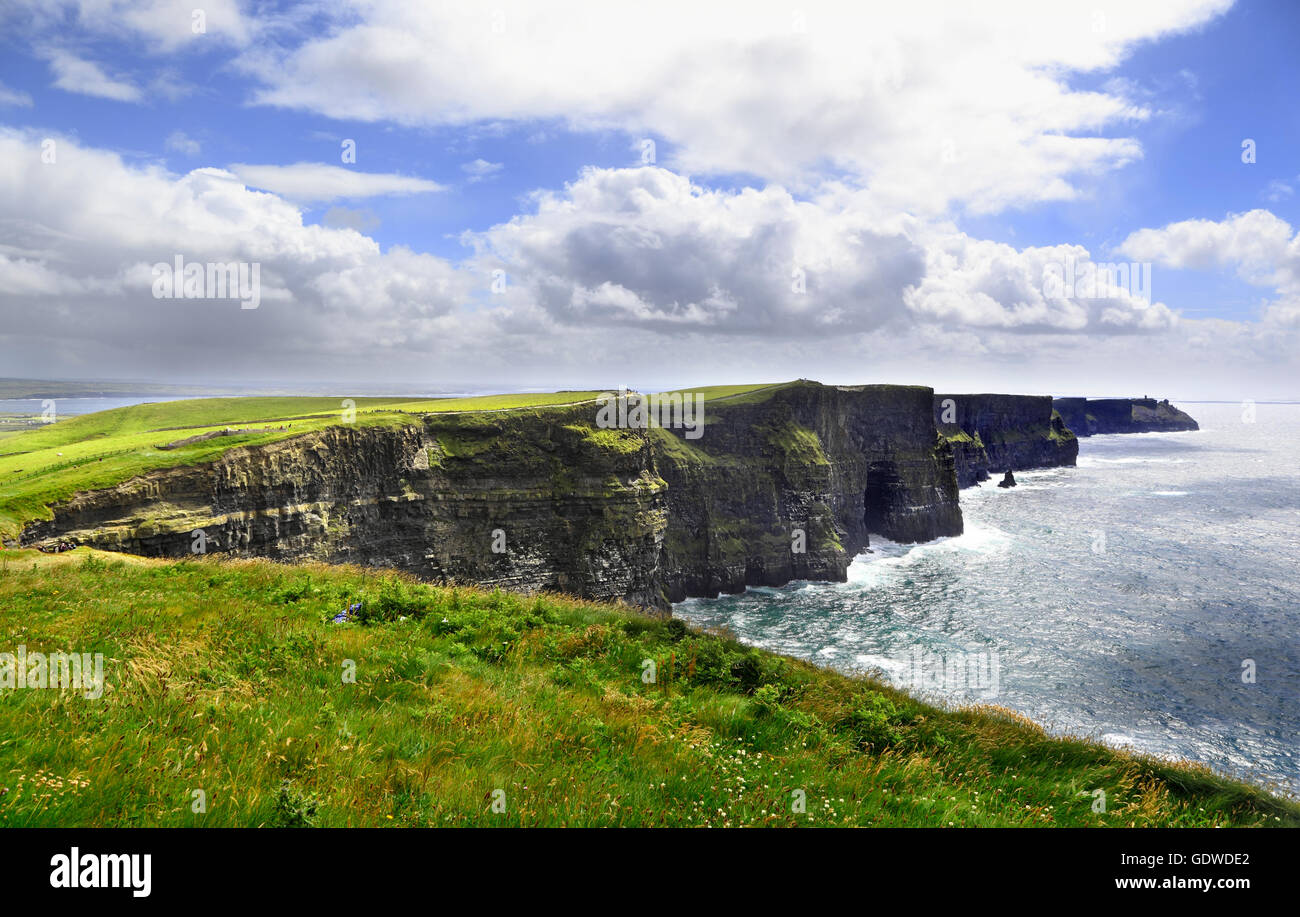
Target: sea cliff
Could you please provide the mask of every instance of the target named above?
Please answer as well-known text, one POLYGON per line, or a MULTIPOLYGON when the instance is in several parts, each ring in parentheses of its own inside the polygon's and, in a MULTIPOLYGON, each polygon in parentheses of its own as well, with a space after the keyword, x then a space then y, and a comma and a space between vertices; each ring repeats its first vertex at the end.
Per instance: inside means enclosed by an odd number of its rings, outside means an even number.
POLYGON ((181 557, 197 552, 394 567, 435 582, 468 582, 517 590, 551 590, 667 611, 670 601, 804 578, 843 580, 851 558, 868 545, 870 530, 900 541, 920 541, 962 532, 951 446, 935 431, 930 388, 894 386, 835 387, 800 381, 757 396, 708 402, 703 436, 693 440, 673 428, 600 429, 593 404, 532 410, 425 415, 420 423, 391 428, 335 426, 261 446, 232 448, 212 463, 152 471, 111 487, 79 493, 51 507, 52 517, 25 526, 21 544, 67 542, 143 555, 181 557))
MULTIPOLYGON (((850 561, 878 534, 898 542, 922 542, 963 532, 957 489, 1010 470, 1074 465, 1079 448, 1070 419, 1089 433, 1195 428, 1195 421, 1163 402, 1067 399, 997 394, 937 394, 922 386, 832 386, 801 380, 702 400, 703 426, 608 427, 589 393, 570 403, 504 409, 377 413, 366 423, 333 422, 268 442, 231 444, 211 460, 160 467, 44 502, 41 519, 29 515, 11 544, 54 549, 74 544, 159 558, 214 553, 395 568, 435 583, 469 583, 518 591, 553 591, 667 612, 672 602, 802 579, 844 581, 850 561)), ((147 459, 182 451, 163 427, 147 459)), ((88 453, 69 466, 80 473, 101 461, 88 453)), ((218 442, 201 433, 200 448, 218 442)))
POLYGON ((991 474, 1045 467, 1074 466, 1079 449, 1077 439, 1055 409, 1050 396, 991 394, 935 394, 934 413, 938 431, 951 443, 959 486, 968 487, 988 479, 991 474))
POLYGON ((1145 398, 1089 399, 1085 398, 1055 398, 1053 404, 1071 430, 1078 436, 1089 436, 1098 434, 1189 431, 1200 429, 1198 424, 1191 416, 1170 404, 1168 399, 1160 400, 1145 398))

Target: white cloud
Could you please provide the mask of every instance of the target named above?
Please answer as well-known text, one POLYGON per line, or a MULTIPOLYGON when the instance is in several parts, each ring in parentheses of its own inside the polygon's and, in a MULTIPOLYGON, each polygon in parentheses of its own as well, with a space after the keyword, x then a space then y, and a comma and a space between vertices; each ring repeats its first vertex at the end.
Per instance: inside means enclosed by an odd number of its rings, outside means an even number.
POLYGON ((416 7, 393 0, 373 0, 357 16, 284 52, 260 48, 241 62, 263 85, 257 101, 349 118, 421 125, 466 125, 482 122, 559 119, 579 129, 615 127, 636 136, 662 137, 660 162, 688 173, 751 173, 796 187, 829 174, 845 174, 894 207, 935 213, 953 204, 979 213, 1039 201, 1068 200, 1085 192, 1085 179, 1139 158, 1142 148, 1122 132, 1151 113, 1118 91, 1088 92, 1069 88, 1069 74, 1112 68, 1137 43, 1202 24, 1227 8, 1231 0, 1134 1, 1096 28, 1089 7, 1004 1, 969 6, 925 0, 886 7, 810 1, 796 10, 780 1, 733 3, 668 2, 639 7, 584 2, 416 7))
POLYGON ((1278 179, 1271 180, 1262 195, 1271 203, 1279 203, 1294 195, 1294 187, 1288 182, 1278 179))
POLYGON ((996 328, 1026 332, 1091 332, 1107 334, 1162 331, 1174 325, 1178 316, 1163 303, 1150 301, 1150 291, 1142 289, 1150 277, 1138 267, 1095 262, 1087 249, 1076 244, 1018 249, 1006 244, 972 238, 954 231, 943 234, 927 231, 927 273, 923 282, 906 294, 907 305, 919 317, 956 326, 996 328))
POLYGON ((177 152, 187 156, 197 156, 201 150, 201 144, 181 131, 177 130, 171 133, 164 142, 164 150, 177 152))
POLYGON ((650 167, 635 169, 588 169, 561 193, 539 193, 535 198, 536 211, 465 239, 476 246, 485 264, 503 267, 555 320, 568 323, 631 324, 662 329, 699 329, 731 334, 763 335, 778 331, 799 336, 879 325, 901 315, 903 289, 920 279, 925 266, 922 251, 900 230, 877 225, 865 212, 850 212, 799 201, 777 186, 737 193, 709 191, 665 169, 650 167))
MULTIPOLYGON (((197 4, 192 0, 7 0, 0 14, 0 23, 21 22, 24 27, 47 36, 66 34, 73 22, 78 31, 112 36, 137 43, 143 37, 150 51, 173 52, 191 41, 245 46, 259 30, 240 10, 240 0, 205 0, 197 4), (195 16, 196 11, 203 13, 201 19, 195 16)), ((263 21, 262 29, 286 19, 289 14, 281 14, 269 22, 263 21)))
POLYGON ((60 137, 58 163, 45 165, 32 152, 41 148, 38 134, 0 128, 0 158, 14 166, 0 173, 0 305, 0 320, 16 359, 25 353, 54 357, 36 341, 54 337, 70 365, 48 366, 47 372, 72 370, 83 361, 102 360, 104 366, 154 361, 174 373, 235 374, 268 364, 319 367, 327 359, 372 359, 386 347, 428 352, 440 338, 437 322, 472 294, 473 277, 438 258, 399 249, 384 255, 374 241, 353 230, 303 224, 301 209, 274 195, 251 190, 231 172, 206 167, 179 176, 156 166, 129 167, 118 156, 60 137), (243 312, 236 301, 154 299, 151 266, 178 256, 197 262, 246 262, 261 265, 262 306, 243 312))
POLYGON ((109 77, 96 63, 78 57, 70 52, 58 48, 46 50, 45 54, 55 78, 53 84, 57 88, 70 92, 125 102, 139 102, 142 97, 141 91, 129 82, 109 77))
POLYGON ((32 105, 32 100, 29 94, 21 91, 10 89, 0 82, 0 106, 29 107, 32 105))
POLYGON ((1205 269, 1231 265, 1238 266, 1243 272, 1243 277, 1253 283, 1264 284, 1277 280, 1276 270, 1283 264, 1289 272, 1295 265, 1286 263, 1294 254, 1295 242, 1290 224, 1266 210, 1256 209, 1245 213, 1232 215, 1222 221, 1198 219, 1176 222, 1159 229, 1142 229, 1131 234, 1119 245, 1119 250, 1127 255, 1177 268, 1205 269))
POLYGON ((383 347, 405 338, 404 323, 449 312, 454 296, 466 296, 469 292, 467 279, 445 260, 397 246, 383 257, 383 268, 378 270, 373 260, 336 270, 322 272, 312 279, 312 285, 326 307, 344 313, 365 313, 373 324, 378 316, 384 316, 389 327, 388 338, 368 339, 367 346, 383 347))
MULTIPOLYGON (((119 157, 60 136, 58 164, 40 163, 40 133, 0 129, 0 158, 16 166, 0 174, 0 315, 5 363, 11 373, 165 375, 178 379, 460 380, 499 385, 609 386, 623 380, 649 385, 811 377, 844 382, 885 381, 1027 390, 1042 380, 1084 388, 1103 375, 1109 387, 1158 390, 1161 376, 1197 364, 1207 385, 1235 376, 1259 381, 1244 398, 1286 394, 1294 376, 1295 329, 1227 322, 1173 322, 1168 309, 1119 294, 1107 300, 1051 299, 1039 287, 1043 264, 1069 257, 1087 263, 1088 251, 1076 246, 1022 249, 969 238, 950 225, 891 212, 865 192, 831 186, 804 200, 779 187, 717 192, 662 168, 590 169, 561 191, 538 193, 527 213, 466 238, 475 252, 460 263, 398 247, 385 252, 361 231, 364 214, 340 213, 325 226, 305 225, 300 204, 251 188, 233 171, 205 168, 178 175, 157 164, 130 166, 119 157), (245 312, 234 302, 154 299, 150 266, 178 255, 189 261, 250 261, 262 265, 262 306, 245 312), (509 284, 499 296, 488 293, 494 267, 506 270, 509 284), (793 288, 795 267, 803 270, 804 293, 793 288), (1160 331, 1158 343, 1130 331, 1160 331)), ((1275 240, 1264 218, 1249 237, 1275 240)))
POLYGON ((75 278, 65 276, 52 269, 43 262, 9 257, 0 253, 0 293, 11 296, 50 295, 80 292, 84 290, 83 285, 75 278))
POLYGON ((254 30, 250 21, 242 15, 238 0, 205 0, 198 4, 191 0, 77 0, 83 19, 112 28, 114 19, 123 28, 147 36, 162 50, 172 50, 192 42, 221 41, 244 46, 251 38, 254 30))
POLYGON ((1266 308, 1264 318, 1271 323, 1300 325, 1300 233, 1293 233, 1291 225, 1267 210, 1257 209, 1245 213, 1229 215, 1224 221, 1190 220, 1172 223, 1160 229, 1144 229, 1131 234, 1118 248, 1131 256, 1175 268, 1206 269, 1232 267, 1241 279, 1253 285, 1273 288, 1279 297, 1266 308))
POLYGON ((469 177, 470 182, 478 182, 498 173, 503 169, 503 163, 493 163, 480 158, 463 164, 461 168, 469 177))
POLYGON ((776 185, 734 193, 709 190, 662 168, 589 169, 563 192, 536 195, 536 213, 519 216, 484 233, 467 235, 482 257, 518 279, 556 320, 568 323, 631 324, 660 329, 704 329, 725 334, 814 336, 926 322, 947 326, 1032 331, 1113 333, 1162 330, 1175 323, 1172 311, 1127 288, 1110 291, 1079 288, 1059 297, 1044 284, 1047 265, 1073 263, 1078 276, 1092 263, 1087 249, 1077 246, 1024 249, 972 239, 950 227, 872 211, 868 195, 838 192, 801 202, 776 185))
POLYGON ((147 88, 147 94, 152 97, 164 99, 173 102, 191 95, 194 91, 194 86, 185 80, 174 68, 162 68, 150 81, 147 88))
POLYGON ((301 162, 293 165, 255 165, 238 163, 230 166, 230 170, 248 185, 270 191, 300 203, 318 203, 346 199, 358 199, 378 196, 429 193, 444 190, 444 186, 429 180, 395 174, 367 173, 321 163, 301 162))

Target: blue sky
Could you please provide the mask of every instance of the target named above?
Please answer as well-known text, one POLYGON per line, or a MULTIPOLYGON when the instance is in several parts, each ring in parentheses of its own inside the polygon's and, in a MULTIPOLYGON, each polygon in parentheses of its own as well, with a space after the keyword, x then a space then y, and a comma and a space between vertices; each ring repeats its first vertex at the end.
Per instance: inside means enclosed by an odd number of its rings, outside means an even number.
MULTIPOLYGON (((1138 228, 1197 218, 1219 219, 1228 214, 1263 206, 1294 225, 1298 215, 1296 194, 1269 196, 1273 181, 1300 188, 1300 118, 1296 117, 1295 87, 1300 86, 1300 60, 1295 43, 1300 34, 1300 4, 1277 0, 1237 5, 1207 27, 1140 46, 1116 71, 1075 78, 1072 83, 1082 88, 1101 88, 1113 79, 1129 79, 1151 95, 1151 104, 1169 114, 1133 128, 1144 147, 1144 157, 1094 185, 1090 199, 1065 207, 1049 204, 962 224, 971 232, 1010 243, 1047 245, 1076 240, 1106 250, 1138 228), (1242 140, 1256 140, 1256 163, 1242 163, 1242 140)), ((1229 318, 1255 318, 1262 295, 1259 290, 1218 271, 1161 271, 1158 296, 1189 314, 1229 318)))
MULTIPOLYGON (((682 353, 679 364, 652 370, 679 379, 828 367, 845 375, 885 337, 904 342, 876 371, 907 366, 939 347, 972 355, 969 362, 931 358, 944 385, 985 383, 977 359, 1022 385, 1062 391, 1082 380, 1030 362, 1044 345, 1129 365, 1136 335, 1167 349, 1164 374, 1192 365, 1209 337, 1233 342, 1214 370, 1215 385, 1248 387, 1264 365, 1270 393, 1287 393, 1290 365, 1278 341, 1293 333, 1299 267, 1286 241, 1300 219, 1300 124, 1292 94, 1300 81, 1300 6, 1285 2, 1133 4, 1093 21, 1091 9, 1051 14, 995 4, 967 22, 919 9, 890 26, 815 3, 792 29, 785 6, 754 4, 657 24, 644 8, 560 4, 544 14, 508 5, 501 24, 456 3, 451 18, 386 1, 360 7, 211 3, 203 35, 189 29, 189 4, 152 0, 139 4, 19 3, 0 17, 0 125, 20 148, 52 136, 86 154, 86 213, 42 213, 13 189, 7 226, 38 224, 63 239, 112 206, 124 223, 159 224, 110 256, 120 240, 86 241, 94 258, 65 241, 45 250, 0 236, 0 289, 15 310, 27 295, 74 328, 80 294, 113 289, 128 324, 151 312, 131 286, 162 238, 200 238, 216 260, 210 221, 229 217, 229 251, 264 244, 279 314, 244 316, 192 340, 175 312, 158 314, 177 356, 144 367, 159 377, 195 364, 240 365, 212 347, 247 349, 295 324, 360 322, 350 335, 322 332, 281 364, 292 379, 315 345, 349 378, 432 380, 421 368, 432 351, 458 381, 483 373, 564 383, 573 365, 612 373, 628 366, 608 342, 634 340, 633 353, 682 353), (1045 302, 1035 289, 1043 260, 1059 259, 1070 245, 1095 261, 1155 260, 1152 302, 1045 302), (181 226, 181 209, 126 204, 155 176, 212 210, 181 226), (374 179, 361 194, 339 186, 338 168, 374 179), (791 266, 806 275, 813 303, 789 293, 791 266), (275 228, 293 210, 325 234, 275 228), (955 147, 955 165, 926 165, 941 142, 955 147), (817 334, 843 342, 835 358, 818 357, 817 334), (505 296, 485 287, 496 268, 511 278, 505 296), (77 276, 67 263, 118 259, 77 276), (260 185, 240 164, 266 168, 276 179, 260 185), (896 70, 864 69, 860 57, 893 60, 896 70), (202 194, 209 173, 238 185, 202 194), (715 366, 736 340, 752 352, 715 366), (487 361, 461 346, 491 338, 487 361), (339 158, 343 139, 356 141, 356 162, 339 158), (642 139, 655 140, 655 163, 642 162, 642 139), (1256 142, 1255 163, 1241 162, 1244 139, 1256 142), (96 204, 97 185, 124 190, 96 204), (1260 210, 1246 230, 1229 218, 1260 210)), ((121 340, 78 343, 57 329, 14 327, 4 339, 22 372, 120 375, 140 367, 121 340)), ((1156 368, 1131 374, 1132 385, 1157 383, 1156 368)))
MULTIPOLYGON (((455 259, 466 252, 459 236, 465 230, 484 230, 517 214, 535 189, 556 188, 576 178, 584 166, 619 167, 640 164, 640 138, 615 130, 573 132, 555 119, 514 124, 499 122, 464 128, 409 127, 397 124, 332 118, 325 114, 249 104, 256 82, 232 68, 221 47, 168 60, 176 81, 191 87, 184 97, 152 96, 145 105, 96 98, 52 87, 49 64, 36 54, 20 32, 8 31, 4 37, 0 83, 32 96, 32 107, 4 110, 8 123, 62 131, 136 161, 161 161, 178 173, 199 166, 246 162, 288 164, 305 161, 341 164, 342 140, 356 140, 357 171, 397 173, 429 179, 451 187, 434 201, 419 197, 379 197, 355 205, 374 213, 380 222, 368 233, 386 248, 395 244, 455 259), (502 165, 500 171, 473 182, 462 168, 477 159, 502 165), (167 139, 178 131, 200 144, 201 153, 189 154, 168 148, 167 139)), ((129 43, 104 41, 91 46, 106 71, 148 81, 155 66, 139 66, 137 51, 129 43)), ((319 223, 329 206, 311 207, 304 217, 319 223)))
MULTIPOLYGON (((145 107, 68 92, 51 86, 50 68, 18 31, 3 37, 0 82, 33 97, 32 108, 6 111, 8 122, 61 130, 134 159, 165 161, 172 170, 240 162, 338 161, 341 140, 357 140, 359 170, 408 174, 455 186, 433 206, 419 198, 375 199, 366 204, 382 221, 371 235, 385 246, 400 244, 453 258, 463 253, 458 237, 464 229, 483 230, 518 213, 532 190, 557 188, 576 178, 583 166, 622 167, 640 163, 639 133, 573 131, 557 120, 486 124, 471 129, 406 127, 249 104, 257 82, 233 68, 219 46, 167 60, 167 67, 193 90, 182 98, 151 97, 145 107), (476 159, 502 164, 501 171, 485 180, 470 183, 461 166, 476 159), (168 150, 165 140, 178 130, 201 144, 201 156, 168 150)), ((1051 204, 958 222, 968 231, 1014 244, 1048 245, 1078 240, 1097 245, 1118 244, 1133 228, 1266 206, 1282 218, 1296 223, 1297 196, 1269 197, 1271 181, 1300 185, 1300 119, 1294 118, 1300 63, 1294 44, 1300 36, 1300 5, 1283 0, 1238 4, 1207 27, 1142 45, 1116 70, 1071 77, 1071 86, 1096 90, 1117 79, 1132 81, 1163 115, 1131 130, 1145 147, 1145 157, 1089 188, 1089 198, 1067 207, 1051 204), (1257 162, 1242 164, 1240 143, 1248 137, 1258 142, 1257 162)), ((137 50, 125 41, 99 41, 89 45, 106 70, 147 80, 155 68, 139 65, 137 50)), ((746 179, 709 175, 710 187, 735 187, 746 179)), ((307 215, 318 220, 328 207, 318 207, 307 215)), ((660 155, 672 145, 657 137, 660 155)))

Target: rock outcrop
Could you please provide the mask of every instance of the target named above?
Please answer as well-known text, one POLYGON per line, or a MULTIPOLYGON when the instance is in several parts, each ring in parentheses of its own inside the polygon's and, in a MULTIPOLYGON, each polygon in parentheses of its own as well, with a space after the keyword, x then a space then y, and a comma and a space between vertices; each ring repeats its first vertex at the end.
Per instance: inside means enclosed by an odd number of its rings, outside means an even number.
POLYGON ((963 531, 951 449, 936 432, 930 410, 932 392, 929 388, 893 386, 833 387, 801 382, 762 400, 710 403, 706 435, 693 442, 665 429, 650 430, 656 441, 655 466, 667 485, 668 520, 661 570, 668 600, 740 591, 747 585, 777 585, 795 579, 845 580, 849 561, 869 544, 869 531, 903 542, 920 542, 963 531))
POLYGON ((988 479, 990 472, 1076 465, 1078 440, 1055 410, 1050 396, 991 394, 935 394, 934 413, 938 431, 951 443, 959 486, 968 487, 988 479))
POLYGON ((1191 416, 1170 404, 1169 399, 1159 400, 1144 397, 1112 399, 1054 398, 1053 405, 1063 418, 1067 426, 1079 436, 1118 433, 1169 432, 1198 430, 1199 426, 1191 416))
POLYGON ((24 545, 63 540, 137 554, 179 557, 198 552, 395 567, 434 582, 465 582, 518 590, 552 590, 666 610, 670 601, 804 578, 844 580, 849 563, 876 532, 897 541, 920 541, 962 532, 952 446, 935 429, 930 388, 893 386, 833 387, 802 381, 759 395, 707 402, 703 437, 688 440, 680 429, 599 429, 594 405, 517 411, 425 415, 399 427, 342 425, 257 447, 234 447, 211 464, 157 471, 55 504, 52 519, 29 524, 20 536, 24 545))

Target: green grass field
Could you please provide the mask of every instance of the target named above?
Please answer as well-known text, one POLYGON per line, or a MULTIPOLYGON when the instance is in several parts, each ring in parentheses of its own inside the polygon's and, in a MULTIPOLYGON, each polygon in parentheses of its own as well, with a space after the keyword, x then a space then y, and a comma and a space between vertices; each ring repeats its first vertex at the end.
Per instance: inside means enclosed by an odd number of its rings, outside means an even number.
MULTIPOLYGON (((332 397, 240 397, 185 400, 144 404, 73 417, 20 432, 0 436, 0 539, 13 539, 28 521, 49 517, 49 505, 80 491, 108 487, 151 470, 213 461, 233 447, 259 445, 344 423, 346 410, 356 410, 351 422, 362 426, 416 423, 420 414, 533 410, 594 401, 600 391, 567 391, 416 400, 406 398, 355 398, 345 405, 344 399, 332 397), (205 440, 170 450, 157 448, 183 439, 229 428, 249 430, 245 433, 205 440)), ((714 402, 770 393, 781 385, 710 386, 691 390, 714 402)))
MULTIPOLYGON (((339 398, 233 398, 193 400, 141 405, 73 417, 0 440, 0 537, 13 538, 26 521, 48 517, 48 505, 79 491, 107 487, 154 469, 212 461, 234 446, 263 444, 343 422, 339 398), (207 440, 172 450, 162 450, 157 447, 203 433, 229 428, 257 427, 258 432, 207 440), (259 432, 266 427, 274 427, 274 432, 259 432)), ((380 411, 388 399, 357 399, 355 421, 358 425, 407 423, 414 419, 408 415, 380 411)))
POLYGON ((741 403, 767 398, 776 391, 787 387, 793 383, 760 383, 744 385, 720 385, 678 389, 658 394, 693 394, 703 399, 706 403, 726 401, 741 403))
POLYGON ((0 651, 103 653, 106 690, 98 700, 48 689, 0 689, 0 826, 537 825, 793 826, 862 825, 1009 826, 1300 825, 1298 805, 1196 768, 1136 757, 1081 740, 1052 738, 1022 718, 1000 709, 940 710, 868 680, 852 678, 619 608, 564 598, 421 585, 399 575, 346 567, 284 566, 262 561, 157 561, 81 550, 58 555, 0 550, 0 651), (357 600, 366 603, 364 621, 333 625, 331 616, 357 600), (1098 789, 1106 795, 1106 812, 1093 811, 1098 789))

